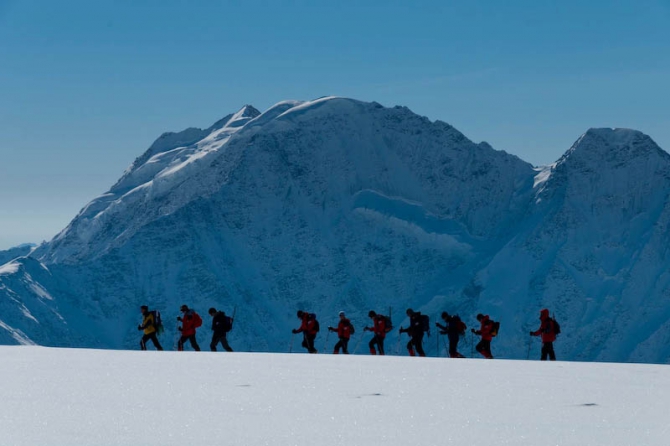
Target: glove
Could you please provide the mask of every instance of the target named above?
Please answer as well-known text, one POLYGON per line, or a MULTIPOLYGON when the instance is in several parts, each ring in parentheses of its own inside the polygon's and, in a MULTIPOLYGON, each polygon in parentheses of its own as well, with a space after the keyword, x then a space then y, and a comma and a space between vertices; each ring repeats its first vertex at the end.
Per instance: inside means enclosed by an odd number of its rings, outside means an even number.
POLYGON ((476 333, 476 331, 474 328, 472 329, 471 330, 472 333, 476 333))
POLYGON ((140 325, 138 325, 138 330, 143 330, 142 326, 140 325))
POLYGON ((328 330, 332 332, 335 331, 334 327, 330 326, 329 325, 328 330))
POLYGON ((533 331, 530 331, 529 335, 530 333, 530 336, 532 336, 534 335, 533 331))
POLYGON ((181 317, 177 317, 177 321, 182 321, 182 318, 181 317))
POLYGON ((298 332, 298 330, 297 329, 293 329, 292 332, 293 334, 297 334, 298 332))
POLYGON ((371 331, 369 327, 364 327, 364 331, 371 331))

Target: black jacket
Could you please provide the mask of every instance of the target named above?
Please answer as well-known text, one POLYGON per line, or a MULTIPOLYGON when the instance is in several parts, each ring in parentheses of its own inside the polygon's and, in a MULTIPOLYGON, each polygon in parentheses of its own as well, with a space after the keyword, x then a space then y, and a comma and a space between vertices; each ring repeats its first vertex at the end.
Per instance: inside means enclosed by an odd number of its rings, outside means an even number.
POLYGON ((448 316, 445 321, 447 325, 445 326, 438 323, 435 325, 441 330, 440 333, 444 335, 446 334, 450 337, 459 336, 460 334, 460 330, 459 323, 460 319, 453 316, 448 316))
POLYGON ((228 317, 226 316, 224 312, 220 311, 213 316, 212 323, 212 329, 215 335, 220 336, 224 336, 232 328, 228 321, 228 317))
POLYGON ((422 336, 424 332, 422 318, 422 314, 419 312, 414 312, 410 317, 410 326, 405 329, 401 329, 401 333, 406 332, 410 337, 422 336))

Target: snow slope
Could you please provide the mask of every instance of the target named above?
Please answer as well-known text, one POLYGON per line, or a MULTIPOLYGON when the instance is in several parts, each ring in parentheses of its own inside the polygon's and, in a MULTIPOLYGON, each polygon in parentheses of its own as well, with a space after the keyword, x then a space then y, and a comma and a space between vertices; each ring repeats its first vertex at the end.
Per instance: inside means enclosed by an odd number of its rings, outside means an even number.
POLYGON ((106 351, 31 347, 1 347, 3 362, 0 374, 4 389, 0 415, 0 436, 2 443, 16 446, 42 444, 56 446, 87 445, 180 445, 229 444, 253 446, 305 446, 441 444, 535 446, 539 444, 606 446, 665 446, 669 431, 665 410, 670 394, 670 370, 668 366, 594 363, 462 360, 332 355, 106 351))

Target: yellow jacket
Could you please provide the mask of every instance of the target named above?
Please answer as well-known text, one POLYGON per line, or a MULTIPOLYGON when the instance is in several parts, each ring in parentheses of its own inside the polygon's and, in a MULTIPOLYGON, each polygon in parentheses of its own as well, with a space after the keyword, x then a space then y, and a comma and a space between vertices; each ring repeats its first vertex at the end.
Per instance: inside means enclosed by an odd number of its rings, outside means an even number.
POLYGON ((143 319, 142 325, 141 326, 144 330, 144 334, 147 335, 156 332, 156 330, 154 318, 153 314, 149 312, 147 312, 143 319))

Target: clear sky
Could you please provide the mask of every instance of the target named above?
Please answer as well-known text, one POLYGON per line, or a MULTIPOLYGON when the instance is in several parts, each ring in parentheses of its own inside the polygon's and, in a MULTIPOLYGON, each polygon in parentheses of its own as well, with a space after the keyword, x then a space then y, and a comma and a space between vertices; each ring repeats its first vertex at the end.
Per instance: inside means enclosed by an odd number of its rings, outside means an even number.
POLYGON ((0 0, 0 249, 51 238, 64 227, 88 201, 106 191, 124 171, 162 132, 206 126, 249 103, 262 110, 283 99, 311 99, 326 95, 340 95, 368 101, 375 100, 387 106, 406 105, 416 113, 449 122, 475 142, 484 141, 536 165, 552 163, 589 127, 630 127, 646 132, 665 150, 670 150, 670 0, 604 1, 389 1, 168 1, 63 1, 0 0))

